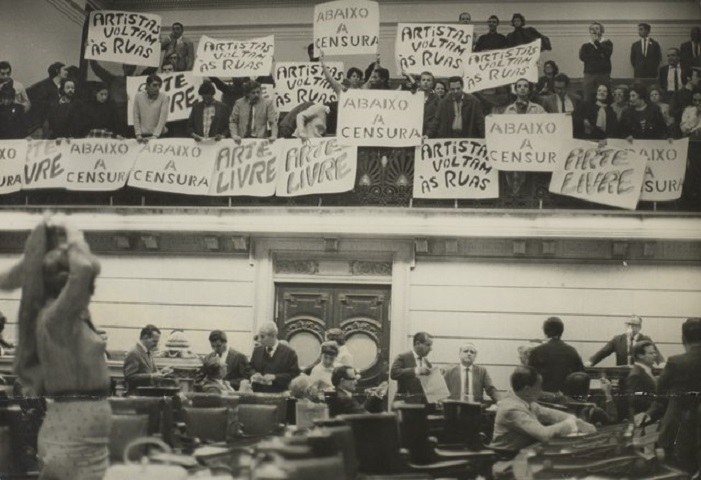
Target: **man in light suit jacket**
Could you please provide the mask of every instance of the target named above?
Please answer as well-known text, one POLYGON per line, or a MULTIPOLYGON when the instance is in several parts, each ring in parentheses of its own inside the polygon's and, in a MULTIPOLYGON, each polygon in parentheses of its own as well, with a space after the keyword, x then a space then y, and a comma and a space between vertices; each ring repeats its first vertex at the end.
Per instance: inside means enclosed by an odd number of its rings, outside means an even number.
MULTIPOLYGON (((633 363, 633 348, 636 343, 644 341, 652 341, 649 337, 640 333, 642 326, 642 318, 635 314, 626 320, 627 332, 622 334, 614 336, 603 348, 593 355, 585 365, 587 367, 595 365, 605 358, 614 353, 616 354, 616 366, 629 365, 633 363)), ((657 362, 660 363, 664 362, 664 358, 658 351, 657 356, 657 362)))
POLYGON ((444 375, 450 394, 450 399, 470 402, 481 403, 484 401, 483 391, 495 402, 499 401, 501 397, 497 391, 486 369, 483 367, 474 364, 478 351, 475 345, 471 343, 466 343, 460 347, 459 352, 461 363, 452 367, 446 371, 444 375))
POLYGON ((259 330, 259 339, 260 345, 256 346, 253 351, 250 364, 252 374, 250 378, 254 392, 262 392, 279 393, 287 390, 292 379, 300 374, 297 354, 291 347, 278 341, 278 330, 275 323, 270 322, 263 325, 259 330))
POLYGON ((397 394, 394 400, 402 400, 408 403, 427 403, 419 377, 431 374, 432 365, 425 357, 429 354, 432 348, 433 339, 431 335, 426 332, 417 332, 413 338, 413 349, 397 356, 393 362, 390 371, 390 379, 397 381, 397 394))
POLYGON ((123 372, 126 385, 126 395, 135 395, 137 392, 137 387, 153 385, 154 379, 159 378, 172 373, 172 369, 167 367, 159 371, 153 358, 152 353, 156 351, 159 343, 161 332, 156 326, 150 324, 141 329, 140 335, 140 339, 135 346, 127 355, 124 361, 123 372))
POLYGON ((656 379, 652 372, 652 367, 655 363, 657 355, 657 350, 654 344, 650 341, 643 341, 637 343, 634 347, 634 352, 635 362, 625 382, 629 403, 629 414, 631 419, 638 413, 645 412, 649 409, 655 399, 656 385, 656 379))
POLYGON ((670 47, 667 51, 667 56, 668 64, 660 67, 658 80, 661 89, 663 90, 666 100, 670 99, 676 91, 683 89, 690 76, 690 70, 680 64, 680 56, 679 49, 670 47), (676 89, 675 86, 675 76, 676 78, 676 89))
POLYGON ((273 142, 278 136, 278 115, 273 100, 263 99, 261 86, 256 81, 249 81, 244 86, 244 90, 245 96, 236 101, 232 110, 229 120, 229 127, 232 139, 239 143, 244 138, 254 138, 261 139, 268 138, 273 142), (268 136, 268 128, 270 125, 270 133, 268 136))
POLYGON ((239 389, 241 381, 249 379, 252 373, 251 368, 245 355, 228 346, 228 340, 226 334, 220 330, 215 330, 210 333, 209 338, 210 345, 213 351, 204 358, 203 363, 206 366, 211 359, 215 359, 226 366, 226 370, 222 380, 228 381, 231 386, 237 390, 239 389))
POLYGON ((212 138, 216 140, 220 140, 224 138, 228 132, 228 116, 229 108, 224 104, 214 100, 215 89, 212 83, 208 82, 204 82, 199 88, 198 93, 202 97, 202 101, 197 103, 192 107, 187 124, 187 135, 198 141, 212 138), (205 132, 205 125, 207 129, 205 132))
POLYGON ((661 48, 658 42, 649 37, 651 26, 645 22, 638 25, 638 32, 641 39, 631 44, 630 60, 634 70, 634 78, 638 79, 643 78, 656 78, 658 74, 658 68, 662 58, 661 52, 661 48))

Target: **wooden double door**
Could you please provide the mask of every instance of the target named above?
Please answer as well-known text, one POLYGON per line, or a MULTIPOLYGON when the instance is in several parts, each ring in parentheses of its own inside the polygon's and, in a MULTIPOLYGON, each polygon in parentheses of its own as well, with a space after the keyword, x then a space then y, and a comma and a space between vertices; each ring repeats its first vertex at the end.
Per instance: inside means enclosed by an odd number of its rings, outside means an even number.
POLYGON ((280 333, 280 338, 286 339, 298 354, 300 367, 304 369, 316 362, 320 354, 320 346, 324 339, 324 332, 330 328, 340 328, 345 333, 347 346, 354 358, 354 366, 361 374, 359 386, 363 388, 377 385, 388 378, 389 363, 389 341, 390 287, 367 285, 290 284, 280 283, 276 285, 276 320, 280 333))

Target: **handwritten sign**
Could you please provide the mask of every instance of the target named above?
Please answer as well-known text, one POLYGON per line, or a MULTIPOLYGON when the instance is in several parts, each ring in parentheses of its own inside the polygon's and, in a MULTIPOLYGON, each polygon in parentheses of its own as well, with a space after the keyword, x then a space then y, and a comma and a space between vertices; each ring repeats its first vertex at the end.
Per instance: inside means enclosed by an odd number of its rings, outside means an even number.
POLYGON ((461 25, 400 23, 397 28, 397 33, 395 45, 395 55, 399 71, 403 70, 411 74, 419 74, 424 71, 429 71, 434 75, 440 77, 448 77, 462 74, 464 56, 472 52, 473 34, 473 25, 461 25))
POLYGON ((489 151, 488 155, 491 162, 498 170, 511 171, 551 171, 556 168, 558 159, 563 159, 569 152, 570 141, 572 137, 572 117, 564 114, 509 114, 505 115, 487 115, 486 120, 486 138, 489 151))
POLYGON ((625 140, 613 139, 608 140, 608 146, 629 150, 647 159, 647 163, 640 200, 645 201, 665 201, 676 200, 681 197, 686 168, 689 138, 687 137, 670 143, 666 140, 633 140, 632 144, 625 140))
POLYGON ((357 161, 357 147, 340 146, 335 138, 316 138, 304 143, 297 139, 279 140, 281 150, 276 195, 282 197, 330 193, 338 193, 351 190, 355 184, 357 161))
POLYGON ((0 142, 0 194, 6 194, 16 192, 22 189, 22 180, 27 153, 27 140, 4 140, 0 142))
POLYGON ((27 151, 26 162, 24 166, 23 189, 60 188, 64 188, 66 183, 66 177, 65 162, 67 154, 67 143, 56 140, 32 140, 28 142, 27 151))
POLYGON ((537 62, 540 57, 540 38, 533 42, 515 47, 505 49, 469 54, 463 63, 464 67, 463 76, 465 92, 472 92, 504 85, 509 85, 524 77, 534 83, 538 80, 538 71, 537 62))
MULTIPOLYGON (((291 110, 298 105, 305 102, 323 103, 335 101, 337 97, 331 85, 324 76, 321 64, 317 62, 278 62, 275 68, 275 75, 276 83, 275 90, 277 94, 276 105, 278 111, 286 112, 291 110)), ((343 62, 327 62, 327 67, 334 78, 340 82, 344 77, 343 62)))
POLYGON ((553 172, 549 189, 553 193, 566 195, 596 203, 634 210, 639 200, 647 159, 632 151, 610 147, 599 148, 598 144, 581 140, 571 140, 570 152, 564 160, 558 163, 558 168, 553 172))
POLYGON ((200 39, 194 64, 193 71, 196 75, 204 76, 249 77, 266 76, 271 74, 274 51, 274 35, 244 41, 226 40, 219 40, 203 35, 200 39))
POLYGON ((99 60, 146 66, 158 66, 161 52, 160 43, 161 17, 157 15, 141 13, 103 10, 97 10, 90 13, 85 58, 99 60))
POLYGON ((454 199, 499 198, 498 171, 489 160, 487 155, 488 151, 486 143, 483 139, 472 139, 456 140, 439 139, 426 141, 415 149, 415 157, 413 198, 454 199))
POLYGON ((216 144, 198 143, 191 139, 168 139, 166 140, 153 140, 148 142, 139 153, 128 182, 129 186, 137 187, 152 190, 176 193, 199 195, 207 195, 209 191, 210 176, 218 148, 216 144))
POLYGON ((67 190, 88 191, 109 191, 116 190, 125 186, 138 151, 138 144, 136 140, 96 139, 83 139, 71 141, 64 163, 66 171, 66 186, 67 190))
MULTIPOLYGON (((162 73, 158 75, 163 81, 161 91, 169 96, 170 102, 168 121, 183 120, 188 119, 192 108, 196 102, 200 99, 198 92, 199 87, 203 82, 203 78, 196 76, 190 72, 175 72, 173 73, 162 73)), ((128 113, 128 124, 133 126, 133 104, 136 93, 145 90, 147 76, 127 77, 128 113)), ((215 99, 221 100, 221 92, 215 88, 215 99)))
POLYGON ((365 0, 340 0, 315 5, 314 13, 314 55, 319 57, 321 49, 327 55, 372 54, 377 52, 379 41, 379 7, 377 2, 365 0))
POLYGON ((244 139, 239 145, 230 139, 219 142, 211 178, 210 195, 225 196, 272 196, 275 191, 279 149, 277 142, 272 144, 267 140, 244 139))
POLYGON ((355 89, 344 92, 339 101, 339 112, 337 133, 339 141, 343 145, 396 147, 420 145, 422 138, 422 133, 423 110, 424 106, 423 95, 415 95, 410 92, 387 90, 367 90, 355 89))

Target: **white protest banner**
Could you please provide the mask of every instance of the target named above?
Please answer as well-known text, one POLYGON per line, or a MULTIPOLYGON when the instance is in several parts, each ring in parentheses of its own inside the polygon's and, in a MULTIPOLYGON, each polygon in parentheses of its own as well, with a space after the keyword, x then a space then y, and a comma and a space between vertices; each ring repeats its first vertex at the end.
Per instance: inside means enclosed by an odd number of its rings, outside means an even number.
POLYGON ((313 30, 314 34, 314 56, 319 57, 322 50, 327 55, 372 54, 377 52, 379 41, 379 7, 377 2, 365 0, 340 0, 315 5, 313 30))
POLYGON ((85 58, 103 61, 108 61, 147 66, 159 66, 161 52, 160 36, 161 24, 161 17, 157 15, 142 13, 100 10, 90 12, 85 58))
POLYGON ((219 40, 203 35, 200 39, 192 72, 200 76, 241 77, 254 77, 271 75, 274 50, 274 35, 244 41, 228 40, 219 40))
POLYGON ((339 101, 337 137, 341 145, 397 147, 420 145, 422 139, 424 98, 422 94, 414 94, 405 91, 352 89, 344 92, 339 101))
POLYGON ((558 194, 566 195, 588 201, 632 210, 636 208, 639 199, 647 161, 645 157, 631 151, 606 146, 602 148, 597 143, 581 140, 571 140, 568 157, 558 163, 557 169, 552 174, 549 191, 558 194))
POLYGON ((499 194, 498 171, 488 159, 487 155, 488 151, 486 143, 483 139, 463 139, 457 140, 438 139, 426 141, 415 149, 413 198, 444 199, 471 199, 498 198, 499 194))
MULTIPOLYGON (((168 117, 168 121, 183 120, 188 119, 192 108, 199 99, 198 90, 200 86, 203 82, 203 78, 193 75, 192 72, 175 72, 173 73, 162 73, 157 75, 162 79, 163 83, 160 91, 168 95, 170 100, 170 107, 168 117)), ((136 93, 145 90, 147 76, 132 76, 127 77, 128 113, 128 124, 133 126, 133 104, 136 93)), ((215 99, 221 100, 221 92, 215 88, 215 99)))
POLYGON ((86 191, 109 191, 116 190, 125 186, 139 149, 137 140, 123 140, 96 138, 72 140, 68 147, 68 151, 64 161, 64 167, 66 171, 66 186, 67 190, 86 191))
POLYGON ((271 196, 275 193, 277 167, 279 152, 278 141, 273 143, 268 140, 244 139, 239 145, 229 138, 219 142, 215 161, 211 175, 210 195, 225 196, 271 196))
MULTIPOLYGON (((337 97, 331 85, 324 76, 322 65, 318 62, 278 62, 275 67, 275 90, 277 95, 276 106, 278 111, 287 112, 302 103, 307 102, 323 103, 335 101, 337 97)), ((340 82, 344 77, 343 62, 329 62, 325 64, 333 77, 340 82)))
POLYGON ((338 145, 336 138, 316 138, 304 143, 297 139, 279 140, 281 150, 279 161, 276 195, 282 197, 345 192, 353 189, 355 183, 357 163, 357 147, 345 146, 338 145))
POLYGON ((424 71, 430 71, 435 77, 448 77, 462 74, 463 70, 464 55, 472 52, 473 34, 473 25, 462 25, 400 23, 397 28, 395 47, 395 54, 398 70, 417 75, 424 71))
POLYGON ((27 154, 27 140, 4 140, 0 142, 0 194, 7 194, 16 192, 22 189, 22 180, 27 154))
POLYGON ((129 186, 158 191, 197 195, 207 195, 209 191, 209 182, 216 155, 218 148, 214 142, 196 142, 192 139, 164 139, 149 141, 138 154, 137 158, 128 181, 129 186))
POLYGON ((60 188, 65 188, 66 184, 66 175, 65 164, 68 144, 66 141, 52 140, 30 140, 27 145, 27 153, 25 167, 24 165, 23 189, 60 188))
POLYGON ((531 43, 505 49, 469 54, 464 60, 463 65, 464 69, 463 73, 464 87, 464 92, 472 92, 504 85, 509 85, 522 78, 535 82, 538 80, 538 69, 537 62, 540 57, 540 38, 531 43))
POLYGON ((607 142, 609 146, 633 151, 648 160, 640 200, 645 201, 667 201, 676 200, 681 197, 686 169, 689 139, 687 136, 686 138, 675 140, 671 143, 667 140, 633 140, 633 144, 621 139, 609 139, 607 142))
POLYGON ((562 158, 569 153, 570 140, 572 139, 572 117, 565 114, 506 114, 502 115, 487 115, 486 120, 486 137, 489 159, 498 170, 511 171, 552 171, 556 168, 558 160, 562 158))

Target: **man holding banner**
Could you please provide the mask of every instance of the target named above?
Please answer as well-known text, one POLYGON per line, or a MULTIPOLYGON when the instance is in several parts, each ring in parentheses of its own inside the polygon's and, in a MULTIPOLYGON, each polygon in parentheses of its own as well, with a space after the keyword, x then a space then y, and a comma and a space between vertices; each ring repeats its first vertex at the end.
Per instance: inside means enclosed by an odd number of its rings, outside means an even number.
POLYGON ((440 103, 435 117, 427 131, 427 137, 432 138, 484 138, 485 132, 485 122, 484 115, 480 102, 473 96, 463 92, 463 79, 459 75, 449 78, 449 94, 440 103))
POLYGON ((198 90, 198 94, 202 97, 202 101, 195 104, 192 108, 187 124, 187 135, 198 141, 213 138, 218 141, 224 138, 228 130, 228 109, 226 105, 218 101, 214 100, 215 88, 211 82, 206 82, 201 84, 198 90))
POLYGON ((169 96, 161 92, 162 80, 158 75, 148 75, 146 82, 146 90, 137 93, 134 100, 134 109, 133 116, 136 139, 140 142, 144 142, 149 138, 158 139, 162 134, 167 132, 165 125, 167 121, 168 117, 170 102, 169 96))
POLYGON ((269 138, 272 142, 278 137, 278 115, 273 100, 261 98, 261 87, 256 81, 249 81, 244 87, 245 96, 236 101, 229 119, 229 127, 232 138, 239 144, 243 138, 258 138, 258 139, 269 138))

